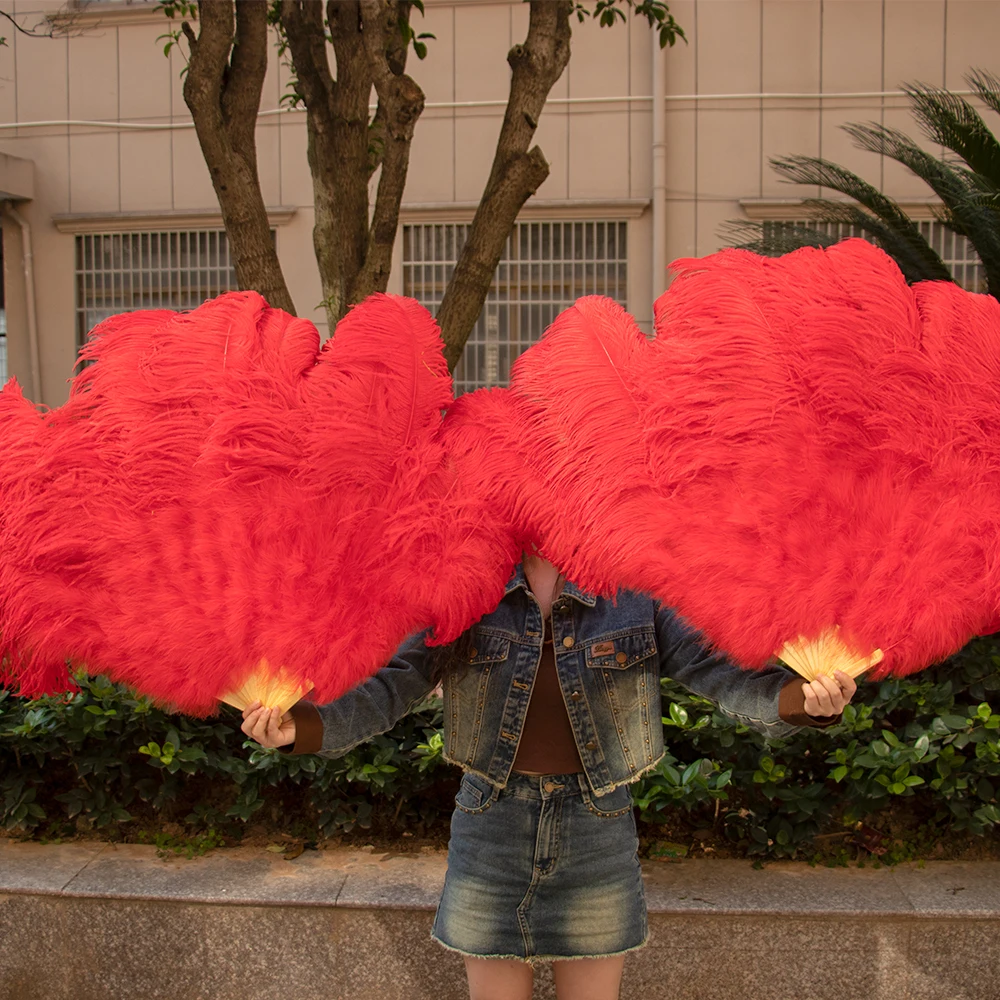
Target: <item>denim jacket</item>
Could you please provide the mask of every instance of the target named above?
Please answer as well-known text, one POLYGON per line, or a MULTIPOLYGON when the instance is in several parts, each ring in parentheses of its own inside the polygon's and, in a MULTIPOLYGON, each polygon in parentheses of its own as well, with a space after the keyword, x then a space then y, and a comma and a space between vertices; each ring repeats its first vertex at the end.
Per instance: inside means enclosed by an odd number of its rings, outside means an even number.
MULTIPOLYGON (((602 795, 635 779, 658 762, 664 752, 659 678, 669 677, 716 703, 724 713, 768 736, 785 736, 803 725, 830 724, 805 715, 801 684, 783 667, 748 672, 729 663, 721 654, 709 651, 677 614, 645 595, 622 590, 614 600, 592 597, 568 582, 551 609, 557 675, 585 774, 594 795, 602 795)), ((498 607, 473 626, 467 662, 444 673, 444 758, 500 788, 505 787, 512 768, 542 650, 544 630, 541 611, 518 566, 498 607)), ((390 728, 433 689, 434 650, 425 646, 423 633, 408 640, 384 669, 334 702, 316 706, 304 701, 293 708, 298 733, 292 753, 316 752, 334 758, 390 728)))

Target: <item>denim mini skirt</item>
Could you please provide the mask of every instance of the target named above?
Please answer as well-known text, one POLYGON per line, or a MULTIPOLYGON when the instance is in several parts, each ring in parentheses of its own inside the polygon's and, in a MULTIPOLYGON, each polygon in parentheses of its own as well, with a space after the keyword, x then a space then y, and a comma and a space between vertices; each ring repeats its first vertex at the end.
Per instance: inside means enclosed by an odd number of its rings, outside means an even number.
POLYGON ((593 795, 583 774, 530 776, 514 773, 505 789, 498 789, 476 774, 464 774, 452 819, 446 880, 431 934, 443 946, 471 957, 535 960, 556 960, 617 955, 643 946, 648 936, 647 915, 629 787, 622 786, 603 796, 593 795))

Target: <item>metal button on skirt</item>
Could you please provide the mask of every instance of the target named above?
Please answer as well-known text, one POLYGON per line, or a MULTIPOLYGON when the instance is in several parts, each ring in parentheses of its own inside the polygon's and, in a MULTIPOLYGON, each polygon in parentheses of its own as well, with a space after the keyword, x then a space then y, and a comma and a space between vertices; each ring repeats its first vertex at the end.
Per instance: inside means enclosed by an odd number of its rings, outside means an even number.
POLYGON ((627 785, 599 797, 592 794, 583 774, 530 776, 513 773, 506 788, 499 790, 477 774, 464 774, 451 824, 447 876, 431 935, 444 946, 468 956, 544 960, 610 956, 636 949, 647 941, 647 919, 631 796, 627 785))

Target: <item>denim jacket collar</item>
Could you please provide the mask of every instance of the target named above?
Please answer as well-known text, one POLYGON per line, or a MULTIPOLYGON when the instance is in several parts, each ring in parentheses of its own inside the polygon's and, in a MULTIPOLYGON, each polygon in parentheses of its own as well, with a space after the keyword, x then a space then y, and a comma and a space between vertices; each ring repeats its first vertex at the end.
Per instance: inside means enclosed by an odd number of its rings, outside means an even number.
MULTIPOLYGON (((563 594, 589 607, 595 607, 597 598, 581 590, 571 581, 566 580, 563 590, 563 594)), ((505 596, 519 587, 528 592, 529 588, 524 573, 522 564, 520 562, 515 568, 513 575, 506 585, 505 596)))

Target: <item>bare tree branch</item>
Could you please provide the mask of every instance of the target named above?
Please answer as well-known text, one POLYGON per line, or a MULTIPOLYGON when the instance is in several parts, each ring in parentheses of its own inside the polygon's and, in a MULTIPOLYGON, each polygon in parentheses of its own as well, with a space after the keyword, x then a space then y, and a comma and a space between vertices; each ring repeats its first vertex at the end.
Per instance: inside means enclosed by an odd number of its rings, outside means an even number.
POLYGON ((389 276, 402 196, 405 186, 412 140, 416 123, 425 105, 423 90, 404 72, 407 53, 406 39, 399 28, 400 23, 408 23, 410 4, 379 0, 360 0, 364 27, 363 39, 384 125, 382 133, 381 172, 363 266, 353 281, 349 294, 350 302, 358 302, 375 291, 385 291, 389 276))
POLYGON ((529 26, 525 42, 512 48, 507 57, 512 70, 510 94, 490 176, 453 276, 444 295, 437 317, 445 344, 445 353, 450 370, 457 364, 469 334, 478 319, 505 244, 522 206, 547 177, 550 169, 539 147, 528 149, 551 88, 565 69, 570 57, 570 16, 575 8, 572 0, 531 0, 529 26))
POLYGON ((385 150, 387 125, 385 108, 380 100, 377 105, 376 113, 369 126, 369 181, 382 164, 385 150))
POLYGON ((20 34, 35 38, 50 38, 58 36, 65 36, 74 25, 74 20, 71 14, 60 12, 58 16, 44 17, 29 29, 20 24, 12 14, 0 8, 0 16, 6 18, 20 34), (39 26, 44 23, 48 26, 39 31, 39 26))
POLYGON ((296 73, 297 87, 307 107, 330 104, 335 87, 326 54, 326 36, 323 20, 323 4, 307 0, 284 0, 280 9, 281 22, 289 44, 296 73))
POLYGON ((242 0, 236 4, 236 31, 229 69, 222 94, 222 110, 236 147, 252 158, 256 170, 255 128, 263 85, 267 70, 267 0, 242 0))
POLYGON ((313 242, 320 273, 329 328, 331 332, 350 304, 350 287, 364 263, 368 229, 368 107, 373 82, 361 36, 364 28, 357 0, 333 0, 325 6, 327 24, 336 57, 337 79, 333 81, 327 59, 322 4, 308 0, 283 0, 280 16, 307 111, 308 158, 313 182, 315 213, 313 242))
POLYGON ((181 24, 191 52, 183 91, 216 192, 229 238, 240 288, 258 290, 272 306, 294 313, 294 307, 280 268, 262 196, 257 167, 255 131, 267 61, 267 0, 203 0, 198 4, 200 29, 197 38, 189 23, 181 24))

